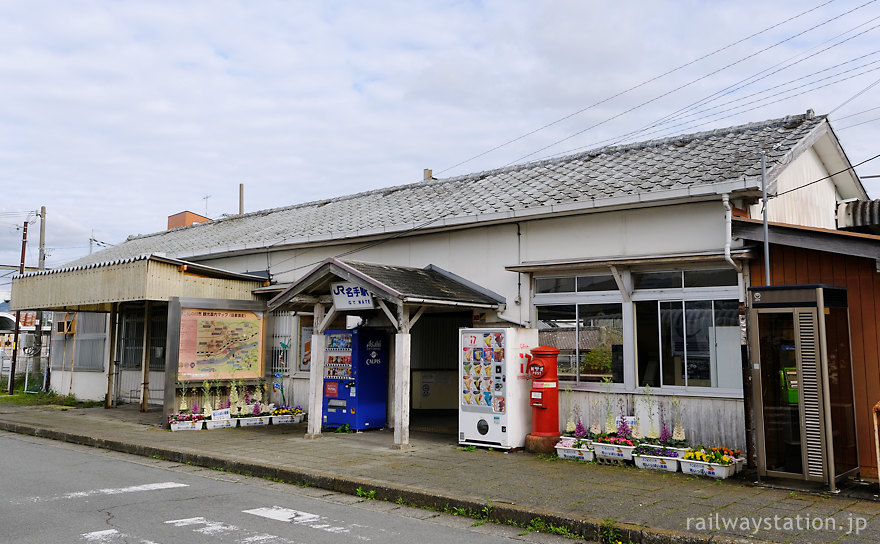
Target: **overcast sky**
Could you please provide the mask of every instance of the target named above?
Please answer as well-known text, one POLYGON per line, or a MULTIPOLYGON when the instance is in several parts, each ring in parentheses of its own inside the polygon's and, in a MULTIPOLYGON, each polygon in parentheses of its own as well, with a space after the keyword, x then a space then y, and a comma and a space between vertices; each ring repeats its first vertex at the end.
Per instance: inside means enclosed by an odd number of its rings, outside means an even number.
MULTIPOLYGON (((435 177, 447 177, 627 141, 638 141, 802 113, 809 108, 830 116, 852 164, 880 153, 880 65, 880 3, 866 0, 728 1, 498 1, 340 2, 0 0, 0 265, 19 264, 21 227, 29 212, 47 206, 47 265, 53 268, 89 252, 89 238, 115 245, 130 235, 164 230, 169 215, 188 210, 214 218, 238 212, 239 183, 245 183, 245 211, 255 211, 421 180, 423 168, 433 168, 435 177), (680 117, 638 133, 673 114, 680 117)), ((31 214, 27 266, 36 266, 39 221, 31 214)), ((856 169, 862 175, 880 175, 880 158, 856 169)), ((863 180, 872 198, 880 198, 880 179, 863 180)), ((9 289, 9 273, 0 269, 0 296, 9 289)))

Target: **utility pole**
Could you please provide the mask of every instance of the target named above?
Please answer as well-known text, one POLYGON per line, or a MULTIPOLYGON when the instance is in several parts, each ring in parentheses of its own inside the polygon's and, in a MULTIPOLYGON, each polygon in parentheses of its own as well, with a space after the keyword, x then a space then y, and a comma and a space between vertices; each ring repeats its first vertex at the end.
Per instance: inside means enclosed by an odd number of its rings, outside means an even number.
MULTIPOLYGON (((10 374, 8 384, 8 394, 12 395, 14 388, 14 379, 16 368, 17 356, 19 349, 20 319, 21 310, 16 310, 16 315, 13 339, 13 354, 10 369, 10 374)), ((26 219, 23 224, 23 233, 19 274, 23 274, 25 269, 25 264, 28 223, 26 219)))
MULTIPOLYGON (((44 319, 42 309, 36 312, 36 342, 34 346, 36 352, 33 357, 32 362, 32 368, 39 369, 39 374, 43 377, 41 386, 41 390, 45 391, 48 384, 47 377, 45 372, 48 372, 48 362, 47 360, 46 371, 43 371, 41 361, 42 361, 43 345, 44 319)), ((40 229, 39 248, 38 267, 40 271, 45 270, 45 255, 46 219, 46 207, 41 205, 40 214, 40 229)))

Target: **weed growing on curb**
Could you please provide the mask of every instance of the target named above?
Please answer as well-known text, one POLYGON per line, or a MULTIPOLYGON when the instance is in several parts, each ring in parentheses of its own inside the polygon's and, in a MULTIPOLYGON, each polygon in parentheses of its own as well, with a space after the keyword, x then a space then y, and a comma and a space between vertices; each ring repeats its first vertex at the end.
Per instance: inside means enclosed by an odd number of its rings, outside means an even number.
POLYGON ((614 518, 610 517, 604 517, 601 526, 600 524, 598 539, 602 544, 616 544, 620 542, 620 537, 616 528, 614 518))
POLYGON ((374 500, 376 497, 376 490, 371 490, 367 491, 363 489, 360 485, 355 492, 357 496, 366 500, 374 500))

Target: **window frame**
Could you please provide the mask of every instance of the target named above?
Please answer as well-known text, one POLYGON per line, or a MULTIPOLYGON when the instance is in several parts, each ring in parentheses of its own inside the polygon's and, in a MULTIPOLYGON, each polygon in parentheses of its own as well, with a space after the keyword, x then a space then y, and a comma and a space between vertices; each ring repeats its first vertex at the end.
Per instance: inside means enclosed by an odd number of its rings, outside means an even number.
MULTIPOLYGON (((533 274, 531 308, 533 323, 537 328, 537 308, 541 306, 564 305, 576 305, 576 323, 580 324, 579 305, 621 303, 623 322, 623 383, 611 383, 572 381, 560 381, 560 386, 582 391, 607 391, 621 393, 642 393, 646 388, 637 384, 638 369, 635 312, 635 303, 640 301, 681 302, 684 308, 686 302, 699 301, 711 301, 713 309, 717 300, 736 300, 743 303, 742 290, 743 277, 741 273, 737 273, 737 285, 704 287, 685 287, 684 271, 720 269, 726 268, 726 263, 712 263, 705 266, 671 267, 649 267, 617 268, 623 284, 629 291, 627 298, 621 291, 590 291, 559 293, 537 293, 535 289, 537 278, 548 278, 573 277, 577 288, 577 278, 585 276, 607 276, 609 272, 596 270, 574 271, 568 274, 533 274), (681 276, 681 288, 633 289, 633 272, 678 272, 681 276)), ((721 387, 663 385, 651 388, 652 393, 662 395, 680 395, 692 397, 706 397, 744 399, 744 390, 742 386, 738 388, 721 387)), ((579 346, 576 345, 576 357, 579 357, 579 346)))

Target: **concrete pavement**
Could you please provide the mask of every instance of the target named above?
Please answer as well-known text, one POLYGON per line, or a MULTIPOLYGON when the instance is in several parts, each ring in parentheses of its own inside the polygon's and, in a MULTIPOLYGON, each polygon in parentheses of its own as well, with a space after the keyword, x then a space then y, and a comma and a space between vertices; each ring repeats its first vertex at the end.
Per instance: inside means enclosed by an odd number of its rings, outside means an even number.
POLYGON ((412 432, 410 450, 392 450, 393 431, 379 430, 353 434, 326 433, 318 440, 305 440, 305 424, 182 432, 165 431, 160 411, 140 413, 134 405, 114 409, 0 406, 0 430, 15 432, 274 479, 351 494, 375 492, 375 498, 450 511, 490 512, 493 521, 526 525, 535 519, 596 539, 611 526, 622 543, 738 543, 742 542, 875 544, 880 541, 880 502, 876 501, 877 486, 857 486, 836 496, 757 486, 748 472, 724 481, 700 477, 643 470, 634 467, 586 464, 520 452, 507 453, 482 449, 470 451, 458 447, 455 436, 412 432))

